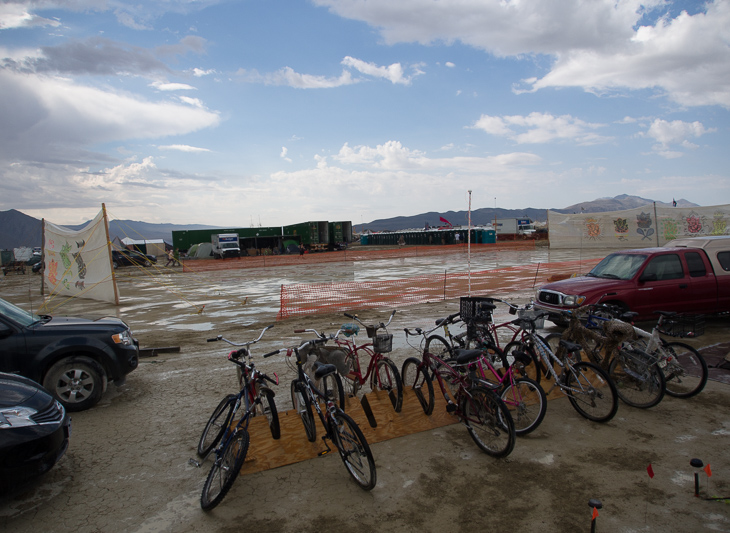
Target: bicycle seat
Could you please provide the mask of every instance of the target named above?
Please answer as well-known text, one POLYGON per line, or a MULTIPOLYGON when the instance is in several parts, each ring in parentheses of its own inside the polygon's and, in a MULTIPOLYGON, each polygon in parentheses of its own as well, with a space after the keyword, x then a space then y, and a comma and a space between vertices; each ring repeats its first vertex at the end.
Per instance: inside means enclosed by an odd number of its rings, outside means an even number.
POLYGON ((316 361, 313 366, 315 373, 315 378, 320 379, 329 374, 336 372, 337 370, 336 366, 332 364, 323 364, 318 361, 316 361))
POLYGON ((582 346, 579 344, 570 342, 563 339, 559 340, 559 345, 564 347, 569 353, 577 352, 582 350, 582 346))
POLYGON ((455 351, 457 364, 465 364, 470 362, 476 359, 482 355, 483 351, 479 349, 467 350, 469 349, 458 349, 455 351))

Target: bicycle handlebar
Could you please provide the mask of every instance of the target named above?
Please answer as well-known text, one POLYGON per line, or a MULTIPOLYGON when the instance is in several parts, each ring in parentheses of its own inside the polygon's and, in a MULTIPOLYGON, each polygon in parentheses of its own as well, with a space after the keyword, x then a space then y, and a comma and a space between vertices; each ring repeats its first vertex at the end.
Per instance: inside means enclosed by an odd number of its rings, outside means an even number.
POLYGON ((398 310, 392 310, 391 314, 387 323, 380 322, 377 327, 373 326, 368 326, 364 323, 355 315, 345 312, 344 316, 356 321, 365 327, 374 327, 376 331, 380 329, 385 329, 391 322, 393 318, 397 311, 398 310))
POLYGON ((254 340, 248 341, 244 343, 237 343, 229 340, 220 335, 214 338, 207 339, 207 343, 208 342, 224 341, 233 346, 237 346, 244 347, 254 344, 260 341, 266 331, 274 327, 274 324, 264 327, 259 336, 254 340))

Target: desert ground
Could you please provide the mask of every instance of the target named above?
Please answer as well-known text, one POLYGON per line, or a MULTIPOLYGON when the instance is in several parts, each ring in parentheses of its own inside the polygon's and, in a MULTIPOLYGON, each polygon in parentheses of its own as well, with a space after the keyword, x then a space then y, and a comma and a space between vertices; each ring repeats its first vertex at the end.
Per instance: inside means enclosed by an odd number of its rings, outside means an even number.
MULTIPOLYGON (((266 293, 272 279, 299 279, 294 271, 230 271, 192 280, 179 269, 164 271, 156 278, 129 268, 118 270, 122 306, 78 300, 61 305, 54 313, 86 316, 115 315, 127 320, 143 348, 177 347, 181 350, 144 358, 122 387, 111 386, 96 408, 73 414, 73 431, 68 453, 50 472, 21 491, 0 500, 0 530, 17 533, 54 532, 172 532, 257 530, 271 532, 316 531, 459 531, 590 531, 592 511, 589 499, 602 501, 595 531, 730 531, 730 508, 726 501, 708 498, 730 497, 730 387, 711 380, 701 394, 687 401, 668 397, 655 407, 644 411, 621 404, 616 418, 602 425, 582 418, 565 398, 550 400, 544 423, 532 434, 519 438, 512 454, 498 461, 480 451, 460 423, 372 444, 379 479, 372 492, 364 492, 351 481, 336 453, 240 477, 220 506, 206 514, 198 502, 211 459, 198 468, 191 463, 202 428, 219 399, 236 389, 235 368, 226 359, 227 345, 205 341, 219 333, 238 342, 253 339, 266 324, 275 324, 254 351, 258 355, 306 337, 293 331, 302 327, 333 333, 346 319, 339 313, 276 321, 276 294, 266 293), (712 477, 699 470, 700 496, 695 498, 693 457, 710 464, 712 477), (197 313, 189 301, 208 301, 205 312, 197 313), (655 476, 650 478, 646 468, 651 464, 655 476)), ((403 327, 425 327, 458 309, 458 299, 401 307, 389 329, 395 335, 392 356, 398 366, 414 351, 404 342, 403 327)), ((41 305, 39 275, 0 277, 0 297, 27 308, 41 305)), ((276 397, 280 412, 291 408, 288 385, 293 375, 281 356, 255 360, 258 367, 281 378, 276 397)), ((688 342, 698 348, 730 342, 726 317, 708 320, 705 334, 688 342)), ((531 290, 497 296, 522 305, 531 299, 531 290)), ((390 309, 360 311, 366 321, 382 321, 390 309)), ((319 280, 335 275, 336 263, 316 269, 319 280)))

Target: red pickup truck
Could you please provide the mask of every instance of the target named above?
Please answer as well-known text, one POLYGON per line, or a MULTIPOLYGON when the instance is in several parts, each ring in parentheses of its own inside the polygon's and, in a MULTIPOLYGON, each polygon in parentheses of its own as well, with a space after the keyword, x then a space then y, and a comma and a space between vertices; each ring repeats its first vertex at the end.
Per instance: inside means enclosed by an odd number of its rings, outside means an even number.
POLYGON ((698 314, 709 314, 730 311, 730 236, 682 238, 669 242, 663 247, 618 251, 607 256, 586 275, 541 286, 537 291, 535 304, 537 309, 550 312, 549 319, 558 324, 564 323, 565 319, 557 312, 597 303, 608 303, 616 305, 624 310, 638 313, 637 320, 650 320, 656 318, 655 311, 659 310, 698 314))

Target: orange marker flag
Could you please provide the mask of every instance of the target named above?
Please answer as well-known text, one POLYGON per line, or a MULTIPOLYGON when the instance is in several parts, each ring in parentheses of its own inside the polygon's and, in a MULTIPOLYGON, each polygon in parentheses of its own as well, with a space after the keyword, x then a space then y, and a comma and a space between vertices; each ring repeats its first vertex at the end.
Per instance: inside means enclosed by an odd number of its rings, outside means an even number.
POLYGON ((647 472, 650 478, 653 478, 654 476, 654 472, 651 464, 649 464, 647 468, 647 472))
POLYGON ((594 507, 593 510, 592 516, 592 520, 595 520, 599 515, 598 511, 596 507, 594 507))
POLYGON ((709 462, 705 467, 704 470, 709 478, 712 474, 709 462))

